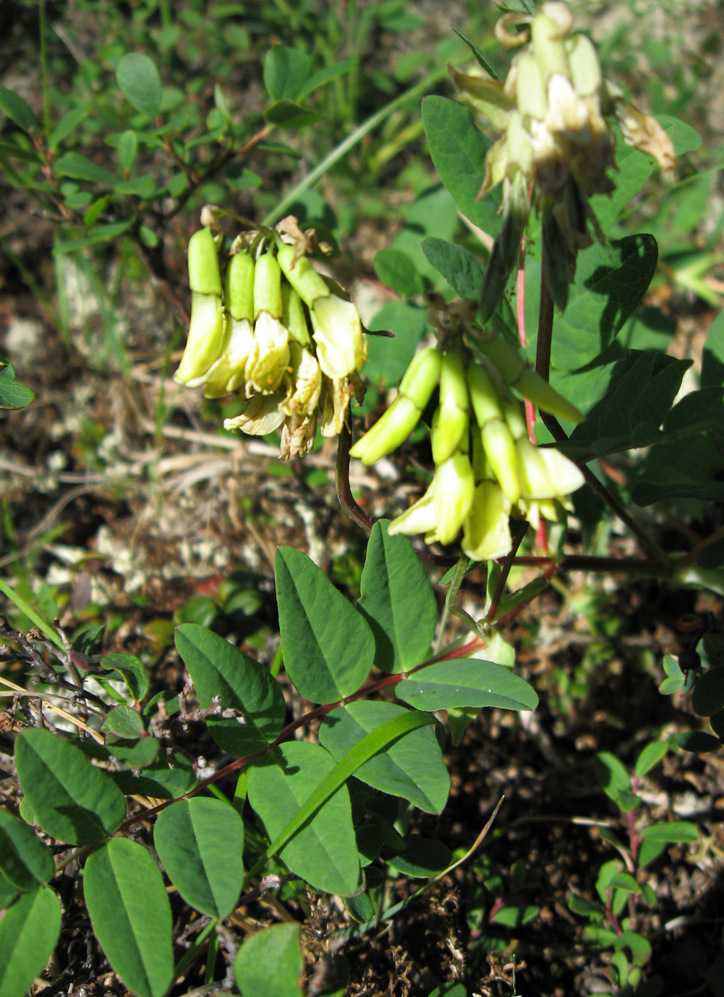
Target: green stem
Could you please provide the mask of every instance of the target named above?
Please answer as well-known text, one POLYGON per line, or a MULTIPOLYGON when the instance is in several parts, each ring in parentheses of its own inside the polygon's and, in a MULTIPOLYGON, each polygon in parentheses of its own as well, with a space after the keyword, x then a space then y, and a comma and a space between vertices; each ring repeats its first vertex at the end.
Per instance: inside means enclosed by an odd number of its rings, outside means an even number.
POLYGON ((506 557, 501 569, 486 617, 486 622, 491 623, 495 621, 501 598, 504 592, 506 583, 510 572, 515 562, 517 552, 524 538, 528 528, 528 524, 524 522, 515 537, 511 549, 506 557))
POLYGON ((303 191, 312 186, 334 165, 341 159, 357 144, 395 111, 417 97, 435 83, 446 75, 446 69, 442 67, 429 73, 416 85, 399 95, 372 115, 341 142, 309 173, 288 192, 271 212, 263 218, 262 225, 270 225, 283 216, 303 191))
POLYGON ((48 145, 51 132, 51 126, 49 92, 47 65, 47 43, 46 39, 47 31, 46 11, 45 0, 40 0, 39 11, 40 50, 41 60, 41 75, 43 110, 43 122, 46 146, 48 145))

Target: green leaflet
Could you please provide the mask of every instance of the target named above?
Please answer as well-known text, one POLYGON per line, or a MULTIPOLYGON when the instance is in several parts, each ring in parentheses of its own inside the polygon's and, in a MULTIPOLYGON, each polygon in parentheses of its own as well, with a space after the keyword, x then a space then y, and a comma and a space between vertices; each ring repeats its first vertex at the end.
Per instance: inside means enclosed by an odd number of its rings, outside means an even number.
POLYGON ((303 997, 299 982, 303 966, 299 937, 301 928, 300 924, 285 923, 273 925, 247 938, 239 950, 235 962, 236 981, 245 997, 303 997))
POLYGON ((262 750, 275 740, 283 727, 285 712, 284 700, 278 684, 265 667, 213 632, 195 624, 183 624, 177 628, 175 638, 176 646, 190 673, 202 707, 211 708, 213 698, 217 697, 221 707, 238 711, 241 721, 235 717, 208 717, 207 721, 210 733, 222 748, 232 754, 241 756, 262 750))
MULTIPOLYGON (((354 772, 356 778, 385 793, 402 797, 426 812, 441 813, 447 801, 450 784, 441 749, 433 729, 425 728, 412 731, 372 757, 354 772)), ((394 703, 371 701, 360 701, 332 711, 325 719, 319 731, 320 743, 339 761, 369 733, 378 729, 392 718, 409 714, 409 710, 394 703)))
POLYGON ((20 890, 32 890, 40 884, 48 883, 56 871, 52 854, 42 842, 31 827, 5 810, 0 810, 0 869, 11 883, 20 890))
POLYGON ((171 910, 160 870, 146 848, 126 838, 117 837, 111 839, 89 856, 84 869, 84 893, 94 932, 112 967, 124 983, 140 997, 163 997, 173 981, 172 921, 171 910))
POLYGON ((125 798, 108 774, 94 766, 79 747, 61 737, 39 728, 28 728, 16 740, 15 759, 21 788, 33 809, 43 830, 60 841, 78 845, 92 843, 117 830, 126 815, 125 798))
POLYGON ((279 746, 254 765, 248 777, 248 800, 261 819, 272 842, 266 855, 277 852, 288 867, 315 888, 339 895, 349 895, 357 890, 359 877, 359 866, 348 791, 344 785, 337 788, 321 807, 314 808, 313 815, 300 822, 299 815, 304 804, 335 768, 333 758, 322 748, 311 743, 294 741, 279 746), (297 831, 286 831, 291 822, 298 827, 297 831))
POLYGON ((437 605, 432 588, 421 563, 406 536, 388 537, 386 522, 377 522, 373 528, 369 541, 361 581, 361 593, 358 606, 370 624, 375 640, 375 664, 383 671, 393 673, 408 669, 419 663, 427 656, 434 635, 437 617, 437 605))
POLYGON ((59 938, 61 923, 61 911, 58 896, 48 887, 39 887, 33 891, 22 896, 9 908, 0 922, 0 997, 22 997, 30 988, 36 976, 42 972, 59 938))
POLYGON ((537 706, 538 698, 533 688, 523 679, 504 666, 487 661, 468 658, 441 662, 420 669, 396 686, 396 693, 398 697, 417 709, 432 710, 469 706, 532 710, 537 706))
POLYGON ((160 813, 154 828, 154 844, 168 875, 184 899, 197 909, 221 920, 231 913, 239 896, 244 878, 242 856, 244 836, 242 819, 235 809, 217 799, 197 797, 175 803, 160 813))
POLYGON ((369 626, 363 617, 334 586, 310 558, 290 546, 277 549, 275 564, 275 575, 283 657, 287 673, 301 695, 311 702, 330 703, 357 691, 367 675, 374 660, 375 642, 369 626))

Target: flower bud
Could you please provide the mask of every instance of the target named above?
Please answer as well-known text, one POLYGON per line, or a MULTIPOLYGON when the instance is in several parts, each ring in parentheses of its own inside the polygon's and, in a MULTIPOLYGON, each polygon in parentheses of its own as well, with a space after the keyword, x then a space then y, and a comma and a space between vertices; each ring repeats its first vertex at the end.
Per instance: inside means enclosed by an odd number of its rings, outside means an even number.
POLYGON ((203 383, 206 375, 212 365, 220 356, 224 347, 225 331, 220 273, 216 247, 210 229, 204 228, 193 234, 189 242, 188 256, 189 276, 192 293, 191 318, 187 343, 181 362, 174 376, 175 381, 194 388, 203 383))
POLYGON ((391 536, 399 534, 408 535, 427 534, 436 529, 435 509, 433 503, 433 484, 431 484, 423 496, 402 514, 390 522, 387 532, 391 536))
POLYGON ((257 260, 254 273, 254 348, 250 351, 246 364, 246 392, 248 397, 254 392, 273 394, 279 387, 289 364, 288 333, 282 322, 281 270, 272 253, 264 253, 257 260))
POLYGON ((444 545, 451 543, 458 534, 472 506, 475 490, 475 483, 471 464, 467 453, 460 449, 436 468, 433 480, 433 506, 435 514, 435 523, 434 534, 437 541, 444 545))
POLYGON ((206 377, 205 398, 221 397, 238 389, 245 382, 245 370, 248 357, 255 347, 252 326, 254 315, 253 301, 254 263, 249 253, 241 252, 232 256, 226 271, 225 288, 226 322, 226 335, 222 354, 210 369, 206 377))
POLYGON ((446 460, 458 449, 468 430, 469 418, 469 394, 462 359, 458 353, 451 351, 442 357, 440 380, 439 403, 431 435, 432 454, 434 463, 439 464, 446 460))

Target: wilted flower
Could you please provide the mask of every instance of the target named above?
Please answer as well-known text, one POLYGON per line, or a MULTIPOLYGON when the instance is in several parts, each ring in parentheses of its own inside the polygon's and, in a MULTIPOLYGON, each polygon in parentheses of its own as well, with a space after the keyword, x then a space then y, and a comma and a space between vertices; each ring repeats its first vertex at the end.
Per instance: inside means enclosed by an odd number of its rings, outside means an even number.
POLYGON ((534 15, 507 13, 499 20, 495 33, 504 46, 523 47, 513 60, 505 83, 451 69, 452 78, 468 104, 489 119, 504 134, 487 152, 481 196, 503 183, 502 226, 492 251, 481 295, 481 318, 485 322, 495 310, 514 264, 528 214, 531 194, 542 214, 543 266, 555 303, 563 310, 574 274, 577 251, 591 244, 590 228, 602 240, 602 233, 588 201, 592 195, 611 193, 615 186, 607 171, 614 166, 615 141, 609 120, 617 119, 626 142, 655 157, 662 168, 669 169, 674 165, 673 143, 658 123, 624 101, 620 89, 604 79, 595 48, 587 35, 573 31, 573 16, 565 2, 549 0, 534 15))

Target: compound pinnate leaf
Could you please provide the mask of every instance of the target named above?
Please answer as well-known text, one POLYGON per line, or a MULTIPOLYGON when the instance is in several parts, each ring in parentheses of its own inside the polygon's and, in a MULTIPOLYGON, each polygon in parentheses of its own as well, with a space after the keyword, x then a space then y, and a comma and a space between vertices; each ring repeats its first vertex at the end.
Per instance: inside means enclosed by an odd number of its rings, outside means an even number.
POLYGON ((221 707, 231 709, 239 713, 238 717, 207 717, 210 734, 223 749, 238 756, 254 753, 263 749, 276 739, 284 724, 285 706, 279 685, 266 668, 215 633, 195 624, 183 624, 177 628, 175 636, 176 647, 191 675, 201 706, 208 709, 216 696, 221 707))
POLYGON ((36 976, 43 970, 59 938, 61 923, 61 909, 57 895, 48 887, 40 887, 22 896, 9 908, 0 922, 0 997, 23 997, 31 987, 36 976))
POLYGON ((480 200, 477 199, 484 179, 485 169, 484 160, 491 143, 476 126, 469 110, 448 98, 428 95, 422 102, 422 117, 432 159, 442 182, 452 196, 463 215, 484 231, 494 236, 501 222, 496 217, 500 201, 498 192, 494 192, 480 200))
MULTIPOLYGON (((341 786, 313 815, 278 853, 290 870, 318 889, 344 896, 354 893, 358 887, 359 863, 352 818, 349 794, 346 786, 341 786)), ((249 774, 248 783, 249 802, 262 821, 272 842, 280 835, 321 782, 336 767, 332 756, 320 746, 304 742, 291 742, 279 746, 254 765, 249 774)))
POLYGON ((41 841, 30 826, 4 810, 0 810, 0 869, 11 883, 21 890, 29 890, 48 882, 53 876, 55 869, 52 853, 41 841))
POLYGON ((116 78, 119 88, 126 99, 137 111, 152 116, 156 115, 160 108, 162 93, 162 86, 159 73, 153 61, 147 56, 141 53, 128 53, 121 58, 116 69, 116 78))
POLYGON ((420 561, 406 536, 388 537, 386 523, 376 523, 370 536, 361 581, 361 593, 358 606, 368 620, 375 639, 375 665, 385 672, 396 673, 420 663, 427 655, 434 635, 437 617, 437 605, 433 591, 420 561))
POLYGON ((179 801, 160 813, 154 829, 154 844, 167 873, 183 898, 199 911, 220 919, 225 918, 234 908, 243 884, 243 822, 236 810, 217 799, 195 797, 188 800, 179 801))
POLYGON ((314 703, 330 703, 356 692, 366 677, 374 660, 375 642, 371 629, 363 617, 334 586, 309 557, 290 546, 277 549, 275 561, 275 574, 283 660, 289 677, 303 697, 314 703))
POLYGON ((86 863, 84 873, 84 894, 94 932, 111 966, 126 986, 140 997, 163 997, 173 980, 172 915, 161 872, 146 848, 126 838, 115 837, 91 854, 86 863))
MULTIPOLYGON (((395 741, 384 751, 372 757, 354 772, 356 778, 386 794, 403 797, 425 812, 440 813, 446 804, 450 786, 450 781, 439 744, 432 727, 414 730, 395 741)), ((338 762, 365 736, 392 718, 410 711, 394 703, 362 701, 331 711, 324 720, 319 732, 320 742, 338 762)))
POLYGON ((39 728, 28 728, 17 738, 15 753, 16 766, 21 787, 44 831, 61 841, 77 845, 92 843, 117 830, 125 817, 126 806, 124 797, 109 775, 92 765, 80 748, 58 736, 39 728))
POLYGON ((299 982, 303 966, 299 937, 301 928, 299 924, 284 923, 274 925, 258 932, 247 939, 239 950, 235 962, 236 982, 245 997, 303 997, 299 982))
POLYGON ((506 667, 487 661, 471 659, 438 662, 420 670, 396 686, 396 696, 419 710, 435 710, 466 706, 489 707, 518 710, 534 710, 538 703, 538 697, 534 689, 523 679, 506 667))

